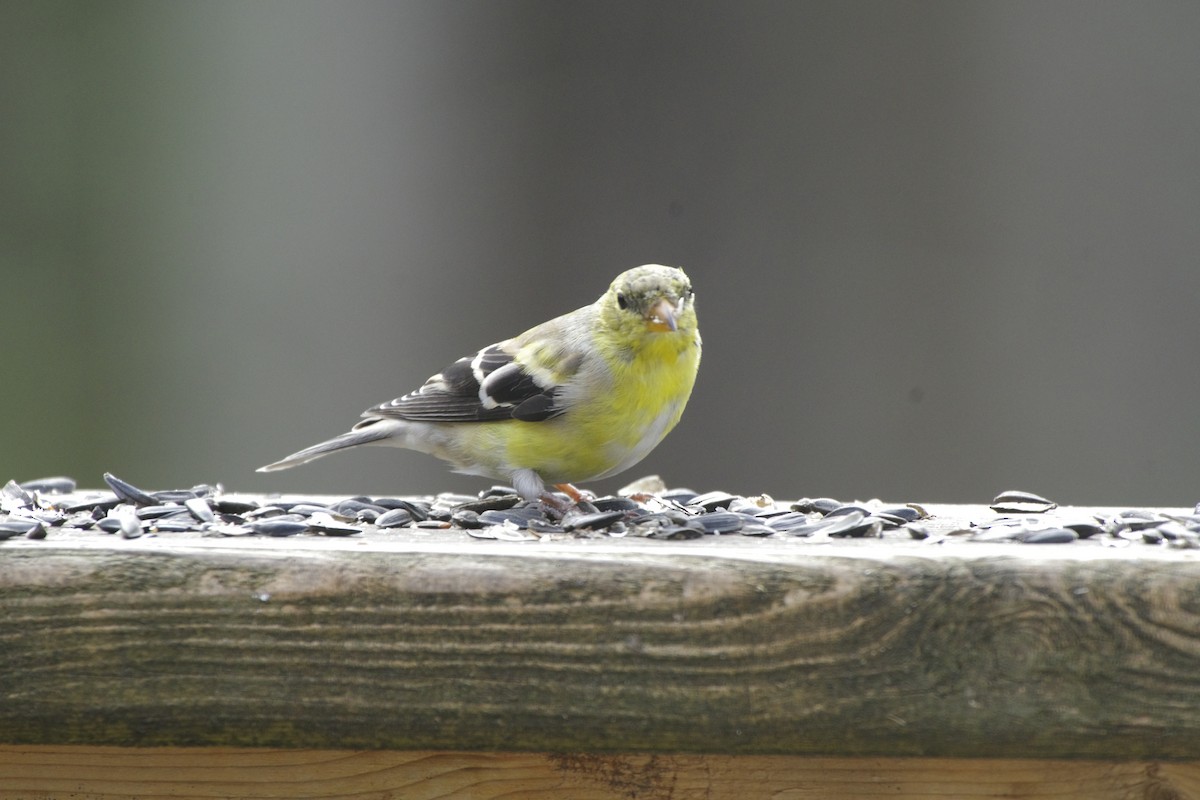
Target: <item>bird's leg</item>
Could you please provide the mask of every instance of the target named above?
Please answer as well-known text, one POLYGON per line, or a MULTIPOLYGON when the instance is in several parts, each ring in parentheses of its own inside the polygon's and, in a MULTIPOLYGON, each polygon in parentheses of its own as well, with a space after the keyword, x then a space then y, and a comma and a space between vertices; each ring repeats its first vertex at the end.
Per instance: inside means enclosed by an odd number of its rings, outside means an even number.
POLYGON ((591 502, 595 497, 589 492, 580 490, 569 483, 553 484, 553 487, 562 494, 567 496, 566 502, 558 495, 552 492, 543 492, 538 499, 546 510, 562 521, 570 512, 589 513, 594 513, 596 509, 591 502))
POLYGON ((565 501, 551 492, 546 491, 539 498, 539 502, 552 520, 556 522, 562 520, 570 510, 574 507, 575 503, 569 500, 565 501))
POLYGON ((554 484, 554 488, 566 495, 572 500, 576 506, 583 502, 590 502, 596 498, 592 493, 580 490, 576 487, 569 483, 554 484))

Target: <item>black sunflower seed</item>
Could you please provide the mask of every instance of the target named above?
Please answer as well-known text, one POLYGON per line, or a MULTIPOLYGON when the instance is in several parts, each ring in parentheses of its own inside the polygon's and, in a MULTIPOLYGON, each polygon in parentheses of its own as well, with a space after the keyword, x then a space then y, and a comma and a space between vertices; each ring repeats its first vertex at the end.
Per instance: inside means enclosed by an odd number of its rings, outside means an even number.
POLYGON ((106 471, 103 476, 104 480, 117 497, 126 502, 141 506, 153 506, 160 502, 148 493, 106 471))
POLYGON ((496 509, 484 511, 479 516, 479 521, 485 525, 501 525, 508 523, 520 529, 526 528, 530 520, 535 519, 546 521, 543 510, 538 506, 532 504, 520 507, 500 510, 496 509))
POLYGON ((374 524, 381 528, 396 528, 405 526, 413 522, 414 518, 409 509, 398 507, 389 510, 377 517, 374 524))
POLYGON ((41 526, 36 520, 16 518, 9 518, 4 520, 0 520, 0 540, 5 540, 21 536, 26 536, 41 526))
POLYGON ((422 501, 413 501, 396 498, 380 498, 375 501, 375 504, 383 508, 390 510, 402 509, 408 511, 414 520, 420 521, 429 517, 431 507, 430 503, 422 501))
POLYGON ((362 533, 362 528, 352 526, 339 521, 328 514, 319 513, 313 515, 308 521, 308 525, 312 530, 328 536, 348 536, 362 533))
POLYGON ((623 511, 632 511, 640 508, 639 504, 635 501, 627 497, 609 496, 608 497, 598 498, 593 502, 593 506, 600 512, 623 511))
POLYGON ((993 510, 1000 513, 1043 513, 1057 508, 1057 503, 1035 494, 1027 492, 1013 490, 1003 492, 996 496, 990 505, 993 510))
POLYGON ((647 538, 676 541, 681 540, 688 540, 700 538, 704 536, 704 532, 691 527, 671 525, 660 528, 650 533, 647 538))
POLYGON ((162 533, 181 533, 199 530, 199 523, 189 517, 188 519, 176 518, 157 519, 152 522, 149 527, 151 531, 162 533))
POLYGON ((1060 527, 1055 527, 1018 533, 1014 538, 1018 541, 1029 544, 1069 543, 1075 541, 1079 538, 1075 531, 1060 527))
POLYGON ((920 519, 924 516, 920 510, 911 506, 906 505, 904 506, 890 506, 878 509, 874 513, 878 515, 886 515, 900 518, 908 522, 914 522, 920 519))
POLYGON ((695 521, 706 533, 718 535, 738 532, 745 526, 747 519, 753 519, 734 512, 713 512, 697 517, 695 521))
POLYGON ((582 529, 603 529, 616 522, 626 518, 626 511, 620 510, 614 510, 570 516, 561 523, 563 530, 569 532, 582 529))
MULTIPOLYGON (((318 513, 333 514, 338 513, 334 507, 306 502, 301 503, 297 503, 285 506, 288 512, 308 516, 318 513)), ((351 514, 346 515, 342 514, 341 516, 346 519, 351 519, 355 516, 351 514)))
POLYGON ((459 505, 456 510, 463 510, 478 513, 493 510, 499 511, 513 508, 521 502, 521 498, 515 494, 498 494, 485 497, 459 505))
POLYGON ((181 514, 189 514, 188 510, 182 506, 176 505, 151 505, 137 508, 135 512, 136 516, 140 519, 156 519, 181 514))
POLYGON ((706 493, 693 497, 686 505, 693 507, 698 507, 702 508, 707 512, 712 512, 721 509, 728 510, 731 505, 736 501, 741 499, 737 496, 725 492, 715 491, 706 493))
POLYGON ((450 522, 456 526, 461 528, 470 530, 482 528, 483 524, 480 520, 480 514, 471 509, 461 508, 450 515, 450 522))
MULTIPOLYGON (((808 513, 800 511, 793 511, 768 518, 764 521, 767 526, 777 531, 791 533, 808 526, 818 524, 811 522, 808 513)), ((808 535, 803 532, 796 535, 808 535)))
POLYGON ((870 509, 860 504, 842 504, 824 514, 825 518, 856 514, 865 517, 872 513, 870 509))
POLYGON ((564 532, 564 528, 559 525, 541 518, 533 518, 528 521, 528 530, 537 533, 560 533, 564 532))
POLYGON ((839 501, 832 498, 804 498, 790 505, 792 510, 807 513, 811 513, 815 512, 824 515, 843 504, 839 501))
POLYGON ((220 498, 214 501, 213 505, 216 511, 221 513, 236 514, 244 514, 254 510, 259 507, 259 503, 225 498, 220 498))
POLYGON ((1061 523, 1061 527, 1069 529, 1074 531, 1080 539, 1085 539, 1104 532, 1105 528, 1101 523, 1093 519, 1080 519, 1076 520, 1066 520, 1061 523))
POLYGON ((266 519, 248 523, 247 525, 254 533, 271 537, 288 537, 309 531, 309 525, 305 522, 280 519, 266 519))
POLYGON ((357 498, 352 498, 339 502, 332 507, 332 511, 350 518, 356 518, 361 514, 369 512, 376 517, 388 510, 369 502, 366 502, 357 498))
POLYGON ((696 491, 686 488, 676 488, 662 492, 659 496, 661 499, 678 503, 681 505, 686 505, 692 503, 695 498, 700 496, 696 491))
POLYGON ((43 478, 23 482, 18 485, 27 492, 37 492, 45 494, 62 494, 75 492, 77 484, 73 478, 59 476, 43 478))

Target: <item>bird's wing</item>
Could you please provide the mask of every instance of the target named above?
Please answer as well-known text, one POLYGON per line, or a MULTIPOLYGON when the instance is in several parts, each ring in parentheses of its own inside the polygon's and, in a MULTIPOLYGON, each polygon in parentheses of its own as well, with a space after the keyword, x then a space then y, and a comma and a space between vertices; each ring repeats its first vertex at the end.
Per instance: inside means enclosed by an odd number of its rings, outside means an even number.
POLYGON ((521 336, 485 348, 473 356, 462 358, 429 379, 418 389, 401 397, 376 406, 363 413, 365 417, 388 417, 427 422, 479 422, 510 419, 532 422, 543 421, 560 415, 569 409, 571 399, 560 390, 577 373, 585 358, 584 352, 574 348, 576 337, 555 335, 573 327, 560 318, 532 329, 521 336))

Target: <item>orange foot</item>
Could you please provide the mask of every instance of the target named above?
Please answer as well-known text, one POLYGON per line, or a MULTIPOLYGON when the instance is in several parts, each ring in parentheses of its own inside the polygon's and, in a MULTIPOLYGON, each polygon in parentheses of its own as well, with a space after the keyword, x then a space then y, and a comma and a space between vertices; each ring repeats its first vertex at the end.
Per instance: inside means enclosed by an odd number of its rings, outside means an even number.
POLYGON ((580 490, 568 482, 559 484, 554 484, 554 488, 566 495, 577 505, 582 502, 592 502, 596 497, 590 492, 580 490))
POLYGON ((560 520, 570 512, 577 509, 586 512, 595 508, 590 508, 590 502, 595 498, 592 493, 578 489, 570 483, 553 484, 555 489, 567 496, 568 500, 564 502, 560 497, 551 492, 544 492, 539 498, 544 507, 555 514, 560 520))

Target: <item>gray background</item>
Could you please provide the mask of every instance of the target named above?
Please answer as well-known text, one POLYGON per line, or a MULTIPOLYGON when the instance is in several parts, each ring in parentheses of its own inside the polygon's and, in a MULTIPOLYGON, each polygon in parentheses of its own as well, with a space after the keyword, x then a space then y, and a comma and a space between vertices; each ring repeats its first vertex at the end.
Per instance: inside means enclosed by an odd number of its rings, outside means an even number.
POLYGON ((608 491, 643 473, 661 472, 670 484, 751 493, 972 502, 1016 486, 1074 503, 1187 504, 1200 500, 1197 361, 1200 222, 1200 4, 1193 2, 408 2, 0 2, 0 276, 3 282, 0 480, 65 473, 95 487, 106 469, 151 489, 218 481, 233 490, 405 493, 480 489, 487 481, 451 475, 431 457, 391 450, 365 450, 266 476, 253 468, 348 428, 364 408, 407 391, 460 355, 595 299, 617 272, 645 261, 684 265, 697 288, 706 351, 696 392, 681 425, 643 465, 592 488, 608 491))

